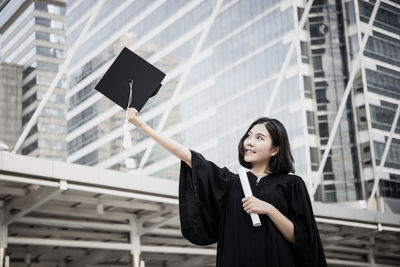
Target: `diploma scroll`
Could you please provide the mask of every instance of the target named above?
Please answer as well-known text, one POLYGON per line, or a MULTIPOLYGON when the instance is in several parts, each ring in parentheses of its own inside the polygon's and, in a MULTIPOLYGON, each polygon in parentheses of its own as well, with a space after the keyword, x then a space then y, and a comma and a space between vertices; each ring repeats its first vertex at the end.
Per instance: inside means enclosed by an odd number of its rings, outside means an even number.
MULTIPOLYGON (((252 196, 253 195, 251 189, 248 179, 246 171, 243 167, 242 167, 238 169, 238 171, 241 183, 245 196, 246 197, 252 196)), ((250 214, 254 228, 255 227, 261 226, 259 215, 255 213, 250 213, 250 214)))

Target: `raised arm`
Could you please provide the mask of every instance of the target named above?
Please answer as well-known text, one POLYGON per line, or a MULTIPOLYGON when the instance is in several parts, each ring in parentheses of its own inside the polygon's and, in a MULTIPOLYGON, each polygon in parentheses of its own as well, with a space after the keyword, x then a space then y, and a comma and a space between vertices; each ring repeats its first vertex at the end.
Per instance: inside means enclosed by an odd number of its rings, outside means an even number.
POLYGON ((183 145, 172 139, 164 136, 159 133, 146 124, 138 115, 138 111, 133 108, 128 108, 128 121, 144 132, 146 135, 150 137, 164 148, 175 156, 183 161, 189 166, 191 167, 191 153, 189 149, 183 145))

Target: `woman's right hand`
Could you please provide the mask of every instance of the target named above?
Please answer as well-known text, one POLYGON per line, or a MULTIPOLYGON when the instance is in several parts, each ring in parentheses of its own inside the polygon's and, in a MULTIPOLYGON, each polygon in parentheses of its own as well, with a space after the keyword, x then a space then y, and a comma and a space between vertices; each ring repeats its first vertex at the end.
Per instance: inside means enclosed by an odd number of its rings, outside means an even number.
POLYGON ((129 108, 128 111, 128 121, 137 127, 137 128, 142 129, 146 125, 144 121, 139 117, 138 112, 135 108, 129 108))

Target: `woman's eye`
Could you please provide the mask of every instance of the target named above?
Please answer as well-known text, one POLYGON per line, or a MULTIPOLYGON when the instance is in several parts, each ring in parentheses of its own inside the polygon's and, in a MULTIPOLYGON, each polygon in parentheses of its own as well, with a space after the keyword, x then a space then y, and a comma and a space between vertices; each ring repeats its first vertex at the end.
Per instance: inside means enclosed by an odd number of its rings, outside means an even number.
POLYGON ((258 140, 262 140, 264 139, 260 136, 258 136, 257 138, 258 140))

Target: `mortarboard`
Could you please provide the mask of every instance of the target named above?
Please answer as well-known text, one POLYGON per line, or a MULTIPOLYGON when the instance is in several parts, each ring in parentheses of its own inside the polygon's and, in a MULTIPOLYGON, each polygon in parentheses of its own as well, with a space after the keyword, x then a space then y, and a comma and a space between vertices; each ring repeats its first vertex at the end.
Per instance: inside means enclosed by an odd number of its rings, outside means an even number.
MULTIPOLYGON (((130 50, 125 47, 123 49, 95 87, 96 90, 100 92, 119 106, 126 110, 130 107, 134 107, 139 112, 148 100, 151 97, 157 94, 161 86, 161 81, 166 77, 164 73, 130 50)), ((130 125, 126 116, 124 126, 124 132, 123 147, 128 148, 132 146, 129 130, 130 125)))
POLYGON ((125 110, 128 106, 128 102, 130 98, 130 82, 132 82, 132 101, 129 105, 129 107, 134 107, 139 112, 150 97, 154 96, 157 93, 161 86, 161 81, 166 77, 164 73, 130 50, 125 47, 120 53, 101 79, 94 88, 125 110))

